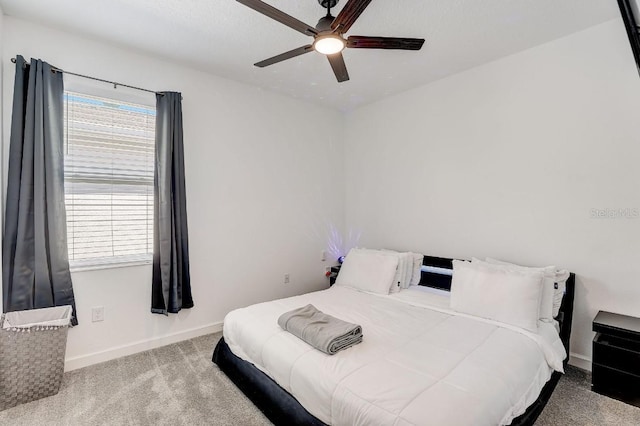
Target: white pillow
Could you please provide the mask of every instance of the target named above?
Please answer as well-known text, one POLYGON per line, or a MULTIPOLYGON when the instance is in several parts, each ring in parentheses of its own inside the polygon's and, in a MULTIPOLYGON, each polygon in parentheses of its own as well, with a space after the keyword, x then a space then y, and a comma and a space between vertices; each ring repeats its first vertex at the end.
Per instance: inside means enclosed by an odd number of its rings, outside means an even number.
POLYGON ((356 289, 385 295, 389 294, 390 288, 396 273, 398 266, 398 257, 368 250, 354 249, 352 248, 344 260, 339 273, 336 279, 335 285, 351 287, 356 289))
POLYGON ((403 253, 388 249, 383 249, 379 251, 385 254, 397 256, 398 258, 398 270, 395 278, 390 290, 390 293, 396 293, 401 290, 409 287, 413 272, 413 257, 408 253, 403 253))
POLYGON ((398 257, 399 264, 398 262, 398 269, 401 270, 401 279, 399 285, 399 287, 395 290, 398 291, 401 289, 405 288, 406 283, 407 279, 407 260, 406 256, 402 253, 396 252, 393 253, 398 257))
POLYGON ((402 281, 401 288, 405 289, 409 287, 411 283, 413 276, 414 260, 412 254, 408 252, 404 253, 399 253, 399 255, 402 260, 405 269, 404 280, 402 281))
POLYGON ((421 271, 424 255, 416 253, 411 253, 413 258, 413 267, 412 276, 411 280, 410 285, 418 285, 421 279, 421 271))
POLYGON ((509 270, 488 264, 481 264, 454 260, 450 303, 453 310, 513 325, 537 333, 537 325, 542 288, 543 272, 509 270))
POLYGON ((399 292, 402 287, 405 277, 406 271, 404 266, 403 261, 398 254, 394 252, 381 250, 380 252, 385 255, 392 256, 396 257, 398 261, 398 265, 396 269, 396 273, 394 279, 390 288, 390 293, 395 293, 399 292))
MULTIPOLYGON (((490 258, 486 258, 486 263, 516 271, 523 271, 542 272, 543 274, 542 294, 540 304, 539 315, 539 319, 549 323, 553 322, 553 306, 556 271, 555 265, 541 268, 530 268, 490 258)), ((473 262, 483 262, 475 258, 474 257, 473 262)))
POLYGON ((385 255, 396 257, 398 260, 398 264, 394 278, 391 284, 389 293, 391 294, 399 292, 402 287, 405 277, 406 271, 401 258, 399 257, 399 253, 392 250, 384 249, 378 250, 378 249, 356 248, 358 250, 385 255))
POLYGON ((498 260, 490 258, 486 258, 486 262, 493 264, 525 270, 538 271, 542 271, 544 275, 543 288, 543 293, 541 303, 540 319, 546 322, 553 322, 553 319, 558 315, 566 287, 566 280, 569 276, 568 272, 564 270, 558 271, 555 266, 539 267, 527 267, 498 260))
MULTIPOLYGON (((396 272, 393 280, 391 284, 389 293, 396 293, 400 291, 404 277, 404 268, 401 267, 400 263, 398 263, 398 265, 396 268, 396 272)), ((397 261, 400 262, 400 259, 397 261)))

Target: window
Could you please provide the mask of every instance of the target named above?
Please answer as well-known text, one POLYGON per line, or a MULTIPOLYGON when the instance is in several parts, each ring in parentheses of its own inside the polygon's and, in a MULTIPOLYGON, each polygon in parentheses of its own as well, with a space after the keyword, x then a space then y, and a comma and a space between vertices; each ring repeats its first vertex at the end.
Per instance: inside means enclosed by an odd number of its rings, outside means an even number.
POLYGON ((71 92, 65 92, 64 128, 65 144, 65 162, 64 171, 69 259, 72 268, 95 267, 151 261, 153 249, 153 202, 155 119, 155 108, 71 92))

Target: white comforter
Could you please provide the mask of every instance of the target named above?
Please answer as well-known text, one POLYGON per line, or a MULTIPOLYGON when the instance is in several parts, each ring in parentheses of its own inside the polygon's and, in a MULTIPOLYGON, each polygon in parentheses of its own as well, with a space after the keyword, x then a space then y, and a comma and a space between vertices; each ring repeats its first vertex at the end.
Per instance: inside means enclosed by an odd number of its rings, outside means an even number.
POLYGON ((554 369, 561 371, 565 352, 553 325, 541 323, 537 334, 449 311, 447 298, 412 287, 390 296, 380 296, 337 286, 327 290, 255 305, 233 311, 226 316, 223 331, 225 340, 234 354, 259 368, 295 397, 309 412, 325 423, 335 425, 485 425, 508 424, 534 401, 554 369), (331 357, 316 350, 278 326, 277 319, 283 312, 309 304, 333 316, 363 326, 364 339, 362 343, 331 357))

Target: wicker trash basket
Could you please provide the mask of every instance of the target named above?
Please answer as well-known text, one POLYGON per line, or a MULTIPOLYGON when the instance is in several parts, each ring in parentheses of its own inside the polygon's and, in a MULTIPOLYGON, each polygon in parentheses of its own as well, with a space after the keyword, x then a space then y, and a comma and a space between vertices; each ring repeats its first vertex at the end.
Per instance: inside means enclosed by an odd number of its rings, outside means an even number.
POLYGON ((72 313, 72 306, 57 307, 4 313, 0 319, 0 411, 11 407, 55 394, 59 391, 64 370, 64 363, 68 328, 72 313))

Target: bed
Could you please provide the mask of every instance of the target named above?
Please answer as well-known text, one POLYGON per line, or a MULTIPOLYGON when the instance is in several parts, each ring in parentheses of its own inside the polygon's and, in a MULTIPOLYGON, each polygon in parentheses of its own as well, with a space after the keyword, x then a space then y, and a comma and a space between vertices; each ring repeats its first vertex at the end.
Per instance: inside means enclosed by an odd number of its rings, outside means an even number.
POLYGON ((576 275, 570 274, 555 323, 542 327, 537 335, 453 312, 449 308, 446 294, 451 288, 452 259, 425 256, 419 285, 387 296, 369 294, 338 286, 320 292, 264 303, 233 311, 225 318, 224 335, 214 350, 213 361, 253 402, 276 425, 371 424, 417 425, 422 424, 499 424, 532 425, 541 412, 557 384, 569 350, 576 275), (278 328, 278 315, 311 302, 324 312, 362 325, 367 345, 361 344, 333 356, 323 354, 278 328))

